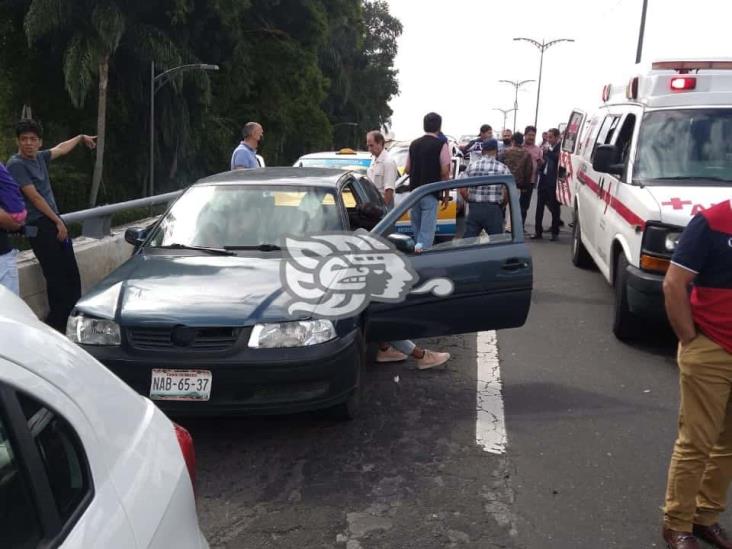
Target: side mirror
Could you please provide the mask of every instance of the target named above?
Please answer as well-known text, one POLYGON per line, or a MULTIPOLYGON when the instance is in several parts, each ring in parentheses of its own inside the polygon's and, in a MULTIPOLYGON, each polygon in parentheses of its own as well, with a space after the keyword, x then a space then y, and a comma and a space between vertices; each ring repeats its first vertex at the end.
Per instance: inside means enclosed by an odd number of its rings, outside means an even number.
POLYGON ((415 247, 415 242, 411 236, 399 233, 393 233, 388 235, 387 239, 395 246, 397 250, 401 252, 406 254, 410 254, 414 253, 415 247))
POLYGON ((597 172, 619 175, 623 173, 625 165, 618 163, 620 157, 618 148, 614 145, 599 145, 595 151, 593 163, 593 169, 597 172))
POLYGON ((395 184, 395 193, 398 194, 409 192, 411 191, 409 174, 405 174, 399 178, 395 184))
POLYGON ((462 173, 466 171, 467 167, 467 165, 465 164, 461 164, 459 167, 459 173, 462 173))
POLYGON ((137 227, 133 227, 126 229, 124 237, 126 242, 136 247, 141 245, 144 241, 147 236, 147 228, 137 227))

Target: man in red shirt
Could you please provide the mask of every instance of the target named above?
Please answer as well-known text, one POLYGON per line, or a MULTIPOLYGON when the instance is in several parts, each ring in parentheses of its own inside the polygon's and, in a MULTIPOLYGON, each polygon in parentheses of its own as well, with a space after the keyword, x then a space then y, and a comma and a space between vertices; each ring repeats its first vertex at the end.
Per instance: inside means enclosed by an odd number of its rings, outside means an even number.
POLYGON ((696 215, 690 222, 680 239, 664 282, 664 290, 667 314, 679 341, 678 357, 681 399, 678 432, 669 469, 664 511, 663 537, 670 549, 698 549, 697 537, 717 548, 732 548, 732 543, 718 523, 719 516, 725 509, 727 491, 732 479, 732 335, 732 200, 728 200, 696 215), (693 283, 690 296, 687 288, 693 283))

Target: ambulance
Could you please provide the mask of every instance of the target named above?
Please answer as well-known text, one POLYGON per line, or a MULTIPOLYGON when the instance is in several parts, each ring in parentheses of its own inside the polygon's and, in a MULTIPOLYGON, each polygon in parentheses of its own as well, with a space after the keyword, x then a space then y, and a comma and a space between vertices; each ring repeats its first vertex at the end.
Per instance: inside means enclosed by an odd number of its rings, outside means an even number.
POLYGON ((578 109, 570 114, 561 148, 557 198, 573 210, 572 263, 581 268, 589 268, 594 264, 615 290, 613 333, 621 340, 642 339, 648 319, 665 319, 662 281, 679 238, 692 216, 732 197, 732 60, 656 61, 646 75, 632 77, 627 84, 604 86, 601 107, 590 116, 578 109))

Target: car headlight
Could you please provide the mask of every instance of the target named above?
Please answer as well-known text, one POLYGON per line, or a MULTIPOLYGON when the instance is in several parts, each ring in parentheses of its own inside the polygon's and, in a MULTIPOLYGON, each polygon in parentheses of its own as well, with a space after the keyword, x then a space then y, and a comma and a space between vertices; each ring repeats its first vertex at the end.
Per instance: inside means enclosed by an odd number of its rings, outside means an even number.
POLYGON ((308 321, 300 321, 277 323, 258 324, 254 326, 248 344, 251 348, 275 348, 308 346, 323 343, 336 337, 335 329, 332 322, 328 320, 312 320, 308 321))
POLYGON ((646 228, 643 240, 643 252, 661 256, 669 256, 673 254, 683 229, 679 227, 656 224, 649 224, 646 228))
POLYGON ((109 320, 90 318, 79 315, 77 316, 70 316, 67 322, 66 334, 69 339, 77 344, 88 345, 105 345, 107 346, 120 345, 121 341, 121 334, 119 325, 113 321, 109 320))

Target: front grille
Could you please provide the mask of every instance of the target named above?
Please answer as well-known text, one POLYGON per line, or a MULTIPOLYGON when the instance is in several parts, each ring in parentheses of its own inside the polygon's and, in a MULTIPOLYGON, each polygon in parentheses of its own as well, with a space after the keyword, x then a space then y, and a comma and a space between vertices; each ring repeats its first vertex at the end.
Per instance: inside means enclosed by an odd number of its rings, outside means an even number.
POLYGON ((241 332, 241 328, 223 327, 201 327, 197 328, 174 327, 139 327, 127 329, 127 339, 132 347, 142 350, 168 350, 172 351, 188 349, 200 351, 222 351, 231 348, 236 342, 241 332), (176 329, 184 328, 186 337, 175 337, 176 329))

